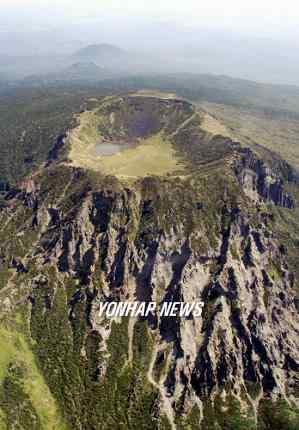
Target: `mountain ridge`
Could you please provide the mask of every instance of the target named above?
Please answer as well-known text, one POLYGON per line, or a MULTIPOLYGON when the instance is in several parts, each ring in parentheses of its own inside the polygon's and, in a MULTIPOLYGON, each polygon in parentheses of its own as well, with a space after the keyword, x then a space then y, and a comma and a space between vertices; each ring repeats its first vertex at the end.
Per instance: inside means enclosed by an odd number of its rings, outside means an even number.
MULTIPOLYGON (((298 189, 295 177, 285 172, 292 167, 273 161, 272 167, 252 151, 227 137, 212 134, 201 128, 202 116, 190 103, 177 99, 138 96, 131 94, 93 100, 91 104, 100 120, 95 129, 106 140, 142 138, 158 132, 172 136, 171 142, 188 171, 186 176, 145 174, 129 183, 108 172, 70 165, 70 143, 66 136, 44 166, 17 186, 5 192, 4 205, 1 209, 1 317, 12 332, 25 331, 26 341, 34 353, 41 373, 50 389, 67 428, 111 428, 198 429, 280 429, 281 422, 288 429, 296 428, 299 420, 295 405, 299 361, 296 338, 299 323, 295 300, 298 282, 289 259, 290 248, 281 234, 281 215, 296 222, 298 189), (160 318, 157 314, 147 319, 114 321, 101 319, 97 311, 100 302, 108 300, 124 301, 133 299, 158 302, 203 300, 203 319, 160 318), (21 312, 22 325, 17 325, 13 315, 21 312)), ((21 402, 9 406, 0 399, 0 406, 10 424, 18 411, 28 415, 28 428, 32 428, 40 413, 31 391, 25 396, 23 387, 27 361, 22 360, 13 365, 6 364, 6 385, 19 384, 21 402)), ((5 396, 11 400, 11 394, 6 387, 5 396)))

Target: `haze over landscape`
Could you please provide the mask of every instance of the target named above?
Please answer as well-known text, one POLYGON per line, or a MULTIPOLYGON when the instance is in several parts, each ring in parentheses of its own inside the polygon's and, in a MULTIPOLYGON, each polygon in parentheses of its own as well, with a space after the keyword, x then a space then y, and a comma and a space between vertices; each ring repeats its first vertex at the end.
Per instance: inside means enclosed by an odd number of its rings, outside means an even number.
MULTIPOLYGON (((292 84, 299 85, 299 58, 297 54, 299 46, 299 32, 297 24, 299 19, 299 9, 294 2, 288 0, 281 5, 268 1, 254 1, 247 4, 233 0, 223 2, 214 0, 205 5, 194 0, 180 1, 130 1, 126 2, 114 1, 98 1, 88 0, 84 2, 56 1, 26 1, 26 8, 21 0, 14 0, 1 6, 2 19, 0 33, 0 73, 8 79, 21 78, 39 73, 59 72, 73 64, 72 55, 79 49, 89 45, 100 44, 113 44, 127 52, 127 57, 115 62, 122 72, 138 73, 151 72, 173 72, 211 73, 219 75, 225 75, 264 82, 292 84)), ((98 58, 97 65, 102 66, 98 58)))

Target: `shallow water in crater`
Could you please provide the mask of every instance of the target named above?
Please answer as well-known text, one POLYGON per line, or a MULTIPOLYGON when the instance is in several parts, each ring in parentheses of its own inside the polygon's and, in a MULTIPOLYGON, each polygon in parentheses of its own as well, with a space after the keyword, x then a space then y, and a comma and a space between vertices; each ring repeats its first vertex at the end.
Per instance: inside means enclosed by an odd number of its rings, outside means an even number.
POLYGON ((106 156, 113 155, 124 150, 128 148, 128 145, 123 145, 112 143, 99 143, 101 144, 97 144, 95 149, 96 151, 96 155, 101 156, 106 156))

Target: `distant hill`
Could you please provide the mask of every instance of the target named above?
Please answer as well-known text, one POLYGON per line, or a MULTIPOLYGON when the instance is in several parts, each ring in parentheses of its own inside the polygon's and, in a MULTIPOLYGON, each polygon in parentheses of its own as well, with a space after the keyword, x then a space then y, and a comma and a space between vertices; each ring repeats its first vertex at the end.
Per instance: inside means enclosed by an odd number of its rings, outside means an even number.
POLYGON ((70 57, 73 63, 82 62, 92 62, 99 66, 103 67, 109 70, 113 70, 114 74, 121 75, 130 73, 135 74, 136 72, 145 71, 145 69, 140 65, 144 63, 144 59, 140 60, 140 54, 133 54, 113 44, 92 44, 80 49, 70 57))
POLYGON ((93 62, 82 62, 84 61, 74 63, 67 67, 54 73, 43 74, 39 75, 32 75, 24 80, 28 83, 29 82, 37 84, 42 82, 44 84, 49 84, 55 82, 94 82, 116 76, 108 69, 97 65, 93 62))
POLYGON ((91 61, 107 59, 117 59, 122 57, 126 55, 126 52, 120 48, 111 44, 92 44, 94 45, 89 45, 77 51, 73 56, 78 59, 84 61, 91 61))
POLYGON ((104 68, 97 65, 93 62, 78 62, 73 64, 60 73, 60 75, 67 77, 71 79, 82 79, 80 78, 89 79, 97 79, 102 78, 107 76, 107 72, 104 68))

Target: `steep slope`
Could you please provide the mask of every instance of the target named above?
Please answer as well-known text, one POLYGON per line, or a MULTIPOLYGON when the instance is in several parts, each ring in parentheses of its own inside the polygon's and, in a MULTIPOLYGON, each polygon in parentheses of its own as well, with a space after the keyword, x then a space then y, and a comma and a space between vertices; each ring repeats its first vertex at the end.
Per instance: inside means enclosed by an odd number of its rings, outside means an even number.
MULTIPOLYGON (((288 164, 274 157, 270 164, 251 149, 220 135, 213 135, 202 128, 204 114, 182 100, 148 97, 124 96, 102 100, 86 115, 85 133, 77 135, 83 152, 89 150, 103 138, 106 143, 131 144, 135 146, 118 153, 135 150, 144 144, 143 140, 159 134, 162 144, 171 146, 180 170, 153 175, 146 170, 130 178, 107 172, 100 163, 88 170, 74 162, 72 131, 42 169, 15 188, 5 193, 1 212, 0 249, 1 265, 0 294, 2 327, 13 337, 22 337, 22 345, 14 341, 14 349, 5 360, 1 360, 0 419, 11 429, 16 422, 26 428, 45 428, 42 409, 27 382, 32 356, 36 362, 32 377, 49 386, 48 399, 57 428, 88 429, 260 429, 297 429, 299 420, 296 410, 299 366, 298 339, 299 322, 296 298, 298 279, 293 267, 294 255, 298 254, 297 176, 288 164), (111 300, 182 301, 204 300, 203 318, 162 318, 157 314, 139 320, 123 319, 114 321, 99 318, 99 302, 111 300), (59 161, 59 151, 70 150, 69 161, 59 161), (291 220, 294 232, 282 222, 283 218, 291 220), (286 231, 293 235, 291 246, 286 231)), ((106 159, 115 155, 99 156, 106 159)))

